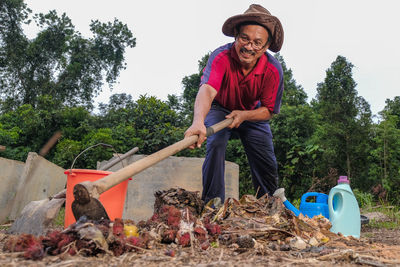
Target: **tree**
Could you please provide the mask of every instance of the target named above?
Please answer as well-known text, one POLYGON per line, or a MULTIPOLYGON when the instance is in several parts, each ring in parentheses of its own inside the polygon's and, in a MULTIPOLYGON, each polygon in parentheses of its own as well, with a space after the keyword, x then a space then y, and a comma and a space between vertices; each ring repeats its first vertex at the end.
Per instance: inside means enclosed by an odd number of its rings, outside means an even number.
POLYGON ((183 86, 182 100, 183 100, 182 106, 182 110, 183 114, 186 118, 188 124, 191 123, 193 116, 194 103, 199 89, 202 74, 204 68, 205 68, 210 55, 210 52, 204 56, 198 62, 198 68, 199 72, 183 78, 182 82, 183 86))
MULTIPOLYGON (((1 154, 6 157, 17 160, 25 161, 28 152, 39 152, 41 148, 45 145, 55 132, 62 131, 62 139, 78 140, 93 130, 93 119, 88 111, 83 107, 73 107, 59 106, 57 102, 54 102, 50 96, 40 96, 38 100, 38 106, 34 108, 29 104, 25 104, 11 111, 5 112, 0 115, 0 143, 7 146, 7 150, 1 154)), ((51 159, 55 150, 51 150, 47 157, 51 159)))
POLYGON ((283 70, 284 84, 284 89, 280 113, 271 120, 271 127, 274 137, 274 145, 278 166, 280 185, 286 189, 286 194, 289 199, 299 198, 305 192, 310 188, 315 168, 314 161, 320 151, 319 146, 310 142, 311 137, 315 131, 316 123, 315 117, 312 110, 307 102, 307 95, 304 91, 301 85, 297 84, 293 77, 291 69, 288 69, 284 60, 280 54, 274 54, 281 64, 283 70))
POLYGON ((351 183, 355 186, 363 186, 363 179, 367 174, 366 160, 370 149, 371 137, 369 134, 372 122, 369 104, 361 97, 357 96, 356 84, 352 77, 352 71, 353 65, 342 56, 338 56, 331 66, 326 72, 326 77, 324 82, 318 84, 316 99, 312 102, 315 112, 318 116, 318 127, 312 140, 321 147, 324 152, 319 162, 320 174, 322 176, 331 168, 337 169, 339 174, 346 174, 353 179, 351 183))
POLYGON ((288 69, 284 60, 280 53, 276 53, 274 56, 281 64, 283 72, 284 84, 284 93, 282 97, 282 105, 288 105, 292 106, 305 105, 307 102, 307 95, 301 85, 298 85, 296 81, 293 77, 292 69, 288 69))
POLYGON ((112 22, 102 23, 97 20, 91 22, 90 27, 93 36, 85 39, 74 27, 71 21, 65 13, 60 16, 53 10, 46 14, 37 14, 32 17, 41 31, 30 41, 24 34, 21 27, 23 23, 30 24, 28 17, 30 11, 22 0, 2 0, 0 10, 0 22, 1 26, 0 37, 0 94, 2 98, 3 110, 14 109, 23 104, 30 104, 36 108, 39 96, 50 95, 56 101, 72 105, 83 104, 91 108, 92 98, 101 91, 105 82, 112 88, 121 70, 125 68, 124 55, 126 47, 134 47, 136 42, 127 26, 116 19, 112 22))
POLYGON ((141 95, 137 101, 133 101, 130 95, 123 94, 111 95, 109 104, 102 104, 100 107, 100 115, 97 116, 96 123, 96 128, 101 128, 106 127, 122 133, 126 131, 131 132, 134 128, 134 137, 142 140, 140 149, 141 153, 152 153, 183 138, 183 120, 180 114, 176 111, 170 108, 169 102, 164 102, 153 96, 141 95))
MULTIPOLYGON (((386 119, 386 117, 391 115, 395 116, 400 117, 400 96, 396 96, 393 100, 389 99, 386 99, 385 104, 386 102, 386 105, 384 109, 380 114, 382 117, 386 119)), ((395 128, 400 129, 400 120, 398 120, 398 121, 395 128)))
POLYGON ((96 124, 97 127, 114 127, 120 124, 128 124, 133 123, 134 114, 132 114, 132 110, 133 110, 135 106, 135 102, 132 100, 132 96, 128 94, 123 93, 121 94, 114 94, 110 96, 108 104, 100 103, 99 108, 100 113, 96 124))
POLYGON ((400 153, 399 149, 400 143, 400 118, 399 114, 400 110, 400 97, 395 97, 393 100, 387 99, 385 108, 380 113, 382 119, 373 129, 373 135, 374 145, 370 153, 371 164, 369 166, 369 177, 368 182, 371 186, 375 186, 373 192, 381 198, 386 198, 383 200, 389 200, 393 203, 399 204, 400 202, 397 197, 400 192, 400 153))

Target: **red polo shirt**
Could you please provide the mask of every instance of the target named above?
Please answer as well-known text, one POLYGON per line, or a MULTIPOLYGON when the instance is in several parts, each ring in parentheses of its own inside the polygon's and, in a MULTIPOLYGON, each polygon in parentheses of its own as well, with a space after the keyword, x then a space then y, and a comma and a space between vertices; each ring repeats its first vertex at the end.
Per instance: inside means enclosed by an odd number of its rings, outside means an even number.
POLYGON ((217 49, 211 54, 203 73, 201 80, 201 84, 208 84, 218 91, 215 100, 224 107, 230 110, 251 110, 255 108, 259 102, 263 106, 267 107, 271 112, 277 114, 279 112, 283 90, 283 72, 280 63, 273 56, 266 52, 261 56, 253 70, 245 77, 242 72, 239 59, 232 42, 217 49))

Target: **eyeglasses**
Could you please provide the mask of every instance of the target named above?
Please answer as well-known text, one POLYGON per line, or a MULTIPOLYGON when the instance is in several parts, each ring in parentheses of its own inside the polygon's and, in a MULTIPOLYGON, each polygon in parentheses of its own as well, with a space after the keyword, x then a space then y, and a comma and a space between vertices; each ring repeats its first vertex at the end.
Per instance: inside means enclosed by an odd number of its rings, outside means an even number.
POLYGON ((249 44, 250 43, 252 47, 255 51, 259 51, 263 49, 268 43, 268 41, 265 45, 264 43, 258 40, 254 41, 249 40, 249 38, 247 36, 243 35, 239 35, 237 38, 237 39, 241 45, 245 46, 249 44))

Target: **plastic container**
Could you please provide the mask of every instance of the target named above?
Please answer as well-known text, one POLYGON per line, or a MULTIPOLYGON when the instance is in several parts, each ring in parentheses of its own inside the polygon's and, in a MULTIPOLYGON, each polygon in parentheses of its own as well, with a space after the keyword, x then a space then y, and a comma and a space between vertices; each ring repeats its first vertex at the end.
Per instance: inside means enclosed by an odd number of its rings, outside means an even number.
POLYGON ((328 195, 322 193, 312 192, 308 192, 304 194, 303 193, 301 200, 299 209, 300 211, 303 215, 307 215, 309 218, 313 218, 314 216, 321 215, 329 219, 328 197, 328 195), (315 202, 310 202, 311 198, 315 198, 315 202))
POLYGON ((330 231, 336 233, 341 233, 345 236, 352 236, 358 238, 360 237, 361 226, 360 213, 358 203, 353 193, 349 184, 350 183, 346 176, 340 176, 338 181, 338 185, 331 189, 329 194, 328 201, 329 212, 330 220, 332 224, 330 231))
MULTIPOLYGON (((73 189, 76 184, 86 181, 95 181, 100 179, 112 173, 108 171, 93 170, 87 169, 69 169, 64 172, 67 176, 67 190, 66 195, 65 214, 65 218, 64 227, 68 227, 72 223, 76 222, 75 218, 72 212, 71 205, 74 200, 73 193, 73 189)), ((100 195, 99 200, 102 204, 111 220, 113 220, 116 218, 122 218, 123 211, 128 184, 128 179, 123 182, 111 188, 100 195)))

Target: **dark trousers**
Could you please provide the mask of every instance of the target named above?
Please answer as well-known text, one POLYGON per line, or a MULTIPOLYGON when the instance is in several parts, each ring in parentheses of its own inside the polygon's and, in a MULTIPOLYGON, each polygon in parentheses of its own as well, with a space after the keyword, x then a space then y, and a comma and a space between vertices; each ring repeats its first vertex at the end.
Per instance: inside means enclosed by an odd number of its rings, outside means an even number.
MULTIPOLYGON (((252 176, 252 181, 258 197, 260 197, 267 193, 272 195, 278 187, 278 178, 276 158, 274 152, 272 137, 270 126, 268 121, 260 121, 256 122, 244 121, 238 128, 234 129, 226 128, 212 135, 207 138, 206 157, 202 167, 203 179, 203 189, 202 198, 206 203, 211 199, 219 196, 223 202, 225 199, 225 185, 224 181, 225 165, 225 154, 227 143, 234 131, 238 134, 244 147, 248 160, 252 176)), ((212 125, 225 119, 225 116, 231 112, 216 103, 213 103, 205 121, 207 127, 212 125)))

